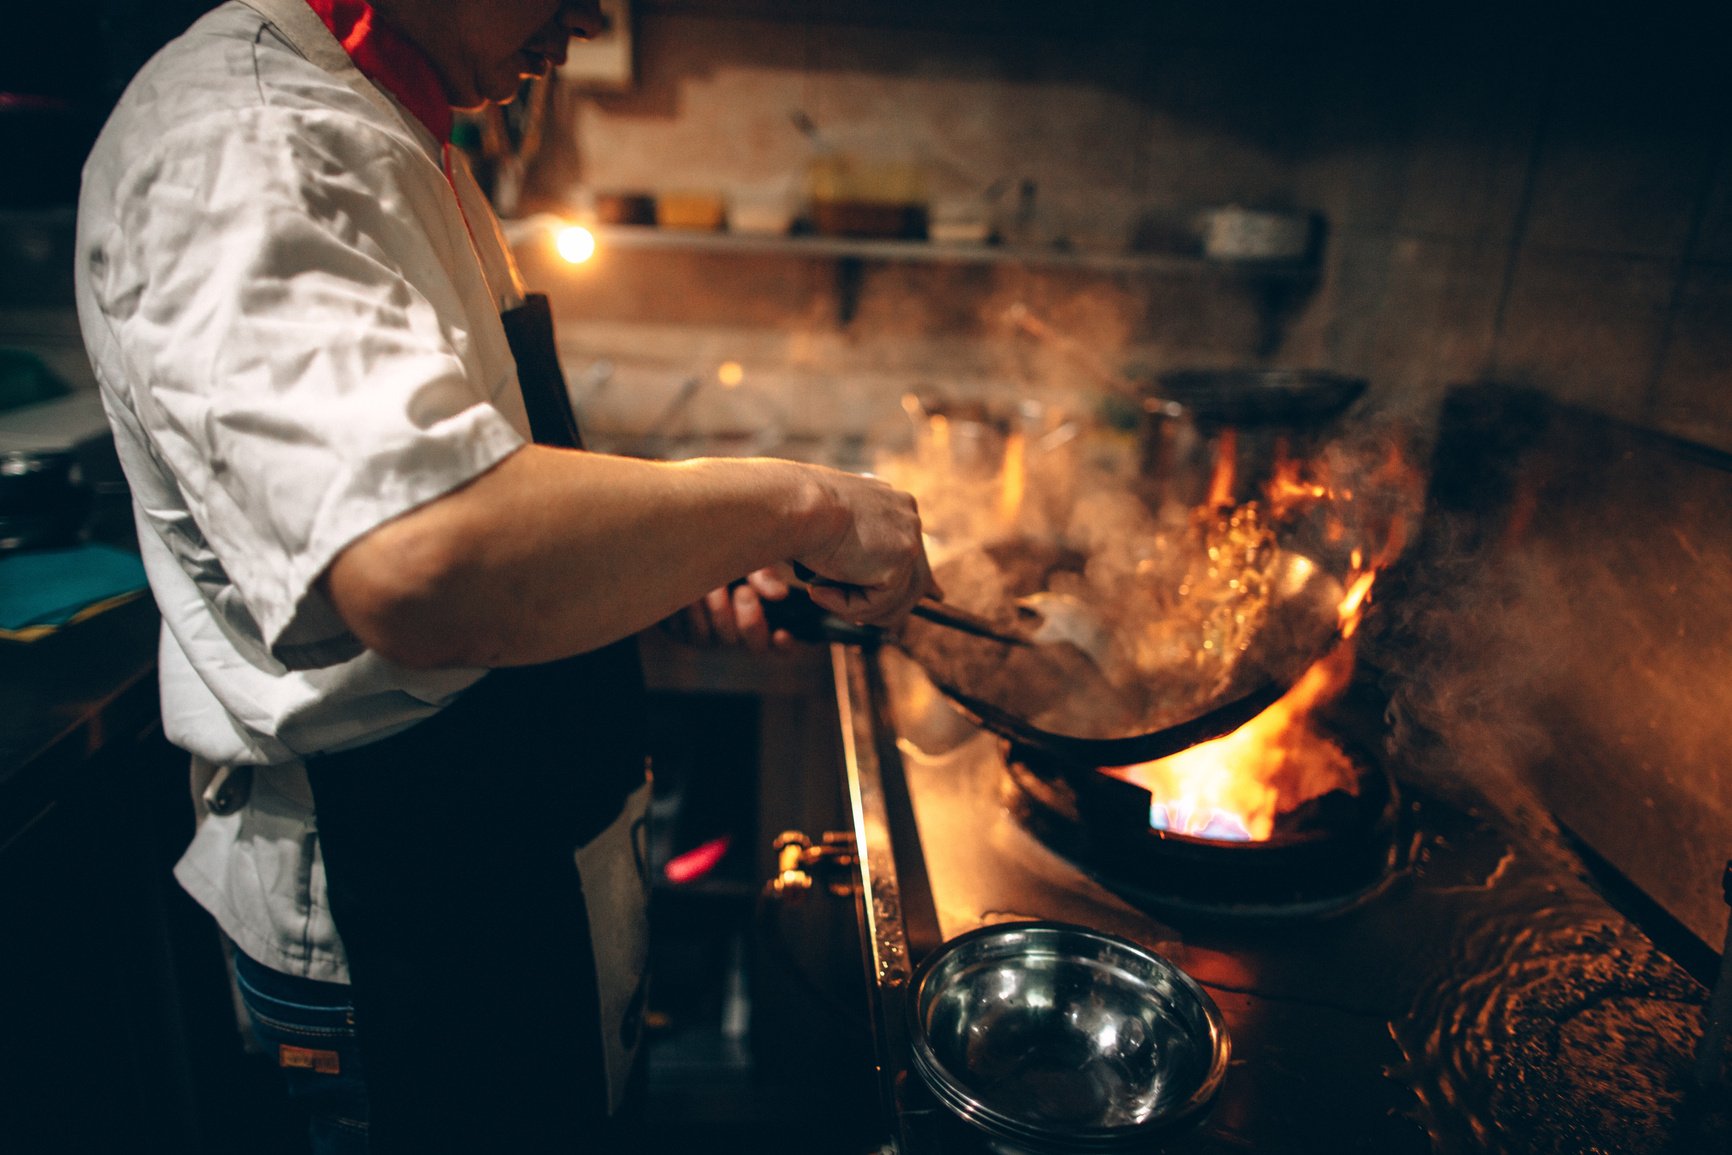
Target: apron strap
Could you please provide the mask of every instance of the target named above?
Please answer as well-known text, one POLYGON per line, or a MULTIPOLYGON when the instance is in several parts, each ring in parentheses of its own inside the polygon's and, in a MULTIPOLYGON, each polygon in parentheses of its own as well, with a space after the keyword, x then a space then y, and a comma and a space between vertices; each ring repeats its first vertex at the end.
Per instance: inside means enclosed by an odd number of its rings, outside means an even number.
MULTIPOLYGON (((641 977, 604 972, 594 939, 643 944, 643 896, 580 874, 582 855, 646 791, 647 706, 635 637, 547 665, 493 670, 437 715, 375 743, 307 760, 334 919, 349 957, 363 1059, 368 1065, 373 1150, 608 1150, 609 1108, 622 1094, 643 1010, 641 977)), ((577 448, 581 443, 560 372, 547 299, 539 295, 503 316, 536 439, 577 448)), ((647 866, 613 876, 647 886, 647 866)), ((641 964, 647 944, 625 952, 641 964)))
POLYGON ((501 321, 517 365, 520 385, 534 440, 540 444, 576 449, 583 449, 582 438, 575 419, 552 335, 553 329, 549 300, 544 293, 526 294, 523 304, 502 314, 501 321))

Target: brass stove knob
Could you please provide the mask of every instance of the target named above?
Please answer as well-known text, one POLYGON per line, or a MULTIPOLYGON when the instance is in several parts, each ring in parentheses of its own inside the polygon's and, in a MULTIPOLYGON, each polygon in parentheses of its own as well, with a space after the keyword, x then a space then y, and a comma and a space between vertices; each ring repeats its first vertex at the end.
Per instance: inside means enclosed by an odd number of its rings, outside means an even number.
POLYGON ((850 884, 845 872, 852 868, 856 860, 854 838, 850 832, 825 832, 816 846, 808 836, 799 831, 785 831, 772 842, 777 855, 777 874, 768 882, 768 889, 773 896, 796 898, 812 890, 816 881, 815 876, 823 876, 831 893, 841 896, 850 894, 850 884))

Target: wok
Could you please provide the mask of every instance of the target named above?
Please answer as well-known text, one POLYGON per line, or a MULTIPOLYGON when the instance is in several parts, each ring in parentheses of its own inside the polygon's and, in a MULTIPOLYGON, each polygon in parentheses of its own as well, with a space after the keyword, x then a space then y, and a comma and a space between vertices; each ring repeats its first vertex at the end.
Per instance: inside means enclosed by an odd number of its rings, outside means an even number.
MULTIPOLYGON (((1244 652, 1207 685, 1186 686, 1130 707, 1102 670, 1074 647, 1016 646, 913 618, 896 634, 846 623, 823 613, 797 589, 786 602, 766 606, 772 623, 799 636, 870 645, 893 644, 913 659, 954 705, 979 725, 1015 743, 1085 765, 1112 766, 1156 760, 1232 732, 1281 698, 1304 672, 1340 641, 1339 607, 1344 595, 1343 584, 1301 553, 1280 550, 1269 567, 1270 598, 1244 652)), ((1051 565, 1025 567, 1020 586, 1007 591, 1013 599, 1038 592, 1054 570, 1075 562, 1058 550, 1051 565)))

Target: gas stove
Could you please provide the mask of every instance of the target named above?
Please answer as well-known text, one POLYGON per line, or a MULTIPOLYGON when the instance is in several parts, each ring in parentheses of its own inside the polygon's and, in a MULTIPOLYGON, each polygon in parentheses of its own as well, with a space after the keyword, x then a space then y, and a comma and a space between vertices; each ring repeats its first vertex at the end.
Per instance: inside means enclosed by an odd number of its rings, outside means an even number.
MULTIPOLYGON (((940 944, 979 926, 1033 918, 1075 923, 1122 936, 1165 955, 1202 984, 1226 1016, 1234 1059, 1215 1107, 1196 1128, 1162 1148, 1174 1152, 1538 1153, 1727 1151, 1725 1106, 1690 1090, 1690 1070, 1709 992, 1586 882, 1561 846, 1513 838, 1501 826, 1402 781, 1401 766, 1377 761, 1382 721, 1375 695, 1356 685, 1329 714, 1331 732, 1367 760, 1365 812, 1307 868, 1323 870, 1284 890, 1253 869, 1248 885, 1229 885, 1249 848, 1190 839, 1135 857, 1099 852, 1100 836, 1030 791, 1028 779, 1051 782, 995 736, 974 727, 899 652, 832 647, 859 872, 859 903, 887 1122, 901 1155, 1003 1151, 935 1100, 912 1065, 903 1002, 916 965, 940 944)), ((1300 868, 1276 861, 1274 878, 1300 868)))
POLYGON ((1355 903, 1382 886, 1400 861, 1399 824, 1402 802, 1393 781, 1378 762, 1350 750, 1347 738, 1307 725, 1305 738, 1326 745, 1354 771, 1350 789, 1334 789, 1278 815, 1268 838, 1253 840, 1233 817, 1159 800, 1143 783, 1097 768, 1072 766, 1053 754, 1011 743, 1004 749, 1005 805, 1015 819, 1063 857, 1082 866, 1141 909, 1202 917, 1309 917, 1355 903))

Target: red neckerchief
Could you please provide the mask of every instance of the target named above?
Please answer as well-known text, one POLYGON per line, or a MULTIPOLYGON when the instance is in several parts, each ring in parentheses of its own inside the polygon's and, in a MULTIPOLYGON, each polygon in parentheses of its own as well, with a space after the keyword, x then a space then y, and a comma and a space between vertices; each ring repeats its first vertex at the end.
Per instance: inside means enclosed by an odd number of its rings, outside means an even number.
POLYGON ((309 5, 341 44, 359 71, 386 89, 431 132, 443 147, 449 140, 455 118, 437 75, 424 53, 408 40, 376 21, 371 5, 364 0, 306 0, 309 5))

